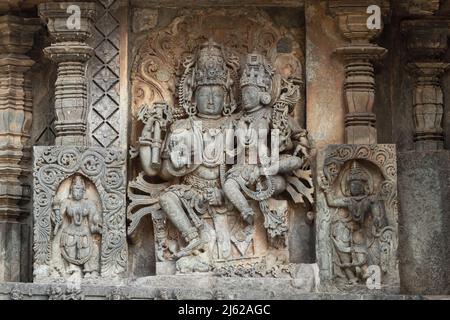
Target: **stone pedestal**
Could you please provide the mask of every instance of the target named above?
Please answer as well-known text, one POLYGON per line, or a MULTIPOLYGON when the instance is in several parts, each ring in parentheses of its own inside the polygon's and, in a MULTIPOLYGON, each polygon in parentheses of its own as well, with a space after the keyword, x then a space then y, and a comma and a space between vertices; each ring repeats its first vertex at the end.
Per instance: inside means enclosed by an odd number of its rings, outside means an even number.
POLYGON ((417 294, 450 294, 450 288, 450 191, 449 187, 450 175, 450 151, 436 151, 420 152, 414 151, 398 153, 399 165, 399 192, 401 213, 399 221, 400 227, 400 252, 399 256, 400 262, 401 288, 404 293, 417 294))

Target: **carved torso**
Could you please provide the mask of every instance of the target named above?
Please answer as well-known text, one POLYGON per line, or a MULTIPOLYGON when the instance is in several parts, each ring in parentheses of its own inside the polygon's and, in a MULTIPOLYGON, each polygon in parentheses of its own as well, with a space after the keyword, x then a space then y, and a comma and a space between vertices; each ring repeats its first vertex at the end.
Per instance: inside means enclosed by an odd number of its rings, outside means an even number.
POLYGON ((64 258, 71 263, 77 265, 82 265, 90 259, 93 248, 93 242, 92 235, 89 228, 89 218, 91 214, 93 214, 94 205, 88 200, 82 200, 78 201, 67 199, 66 202, 66 213, 70 222, 62 231, 60 243, 62 251, 61 251, 64 258))

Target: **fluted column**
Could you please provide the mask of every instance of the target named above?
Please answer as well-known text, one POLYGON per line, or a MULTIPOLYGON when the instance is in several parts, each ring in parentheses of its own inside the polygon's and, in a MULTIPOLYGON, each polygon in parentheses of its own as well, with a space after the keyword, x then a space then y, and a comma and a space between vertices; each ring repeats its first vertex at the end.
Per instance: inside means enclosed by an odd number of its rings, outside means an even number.
POLYGON ((32 99, 31 84, 26 75, 27 71, 33 66, 34 61, 25 55, 32 47, 34 34, 39 28, 39 19, 29 19, 8 15, 0 17, 0 76, 0 281, 21 281, 20 271, 22 246, 21 239, 21 220, 27 216, 28 212, 24 206, 30 199, 30 187, 28 183, 28 177, 30 173, 30 134, 32 118, 32 99))
POLYGON ((45 55, 58 64, 57 79, 55 85, 55 106, 56 120, 55 125, 57 145, 86 145, 86 140, 88 107, 87 102, 87 90, 86 63, 93 54, 93 49, 85 42, 92 34, 94 21, 96 14, 96 7, 94 3, 82 2, 66 2, 62 3, 46 3, 39 5, 39 15, 46 22, 48 30, 53 40, 52 45, 44 49, 45 55), (73 18, 74 11, 68 10, 69 6, 80 9, 78 17, 73 18), (72 19, 79 19, 79 24, 70 25, 72 19))
POLYGON ((412 91, 413 97, 414 136, 415 150, 435 150, 442 149, 444 145, 444 131, 442 127, 444 108, 444 95, 442 90, 441 77, 447 70, 450 64, 445 62, 443 59, 448 48, 448 38, 450 25, 450 21, 446 20, 438 20, 431 18, 425 18, 427 19, 403 21, 402 29, 406 36, 408 52, 411 58, 407 66, 414 79, 414 86, 412 91))
POLYGON ((389 9, 388 2, 384 1, 365 0, 361 1, 333 0, 329 0, 329 6, 330 10, 337 20, 340 29, 344 38, 348 40, 348 44, 341 48, 337 48, 336 52, 343 57, 345 65, 344 98, 346 106, 345 127, 345 142, 351 144, 372 144, 377 143, 376 117, 373 111, 374 107, 375 91, 375 76, 373 63, 384 56, 387 50, 371 42, 375 38, 381 33, 382 23, 379 29, 369 29, 367 24, 370 14, 367 13, 367 8, 372 5, 376 4, 385 12, 389 9))

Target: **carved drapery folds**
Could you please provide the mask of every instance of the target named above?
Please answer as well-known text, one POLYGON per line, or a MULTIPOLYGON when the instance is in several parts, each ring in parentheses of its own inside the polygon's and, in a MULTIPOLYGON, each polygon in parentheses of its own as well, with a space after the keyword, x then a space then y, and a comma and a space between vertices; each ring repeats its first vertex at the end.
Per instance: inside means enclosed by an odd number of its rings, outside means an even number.
POLYGON ((51 278, 81 278, 112 277, 120 275, 126 270, 127 254, 124 207, 125 203, 125 176, 124 171, 125 155, 122 151, 108 150, 97 148, 67 147, 35 147, 34 184, 34 276, 36 281, 51 278))
POLYGON ((84 145, 86 141, 87 113, 87 92, 86 63, 93 54, 93 48, 86 44, 86 40, 92 35, 92 26, 97 13, 95 3, 71 2, 69 3, 46 3, 39 5, 39 14, 46 23, 49 32, 54 41, 50 46, 44 49, 46 55, 58 64, 58 72, 55 87, 55 104, 56 120, 55 125, 57 145, 84 145), (79 25, 71 25, 71 15, 77 11, 67 9, 72 5, 79 10, 79 25))
POLYGON ((31 84, 26 74, 35 62, 25 55, 32 48, 34 34, 40 28, 39 19, 30 19, 6 15, 0 18, 0 27, 2 31, 0 35, 0 245, 0 251, 5 254, 0 263, 0 281, 20 281, 20 252, 21 248, 20 229, 21 225, 17 223, 27 212, 23 206, 30 200, 30 188, 27 179, 29 174, 30 146, 30 134, 32 118, 32 103, 31 84))
POLYGON ((411 59, 407 66, 414 79, 413 98, 413 113, 415 130, 414 134, 415 150, 431 150, 442 149, 444 144, 444 131, 442 127, 444 108, 444 95, 442 90, 441 77, 447 70, 450 65, 442 60, 448 48, 448 40, 450 24, 450 20, 439 20, 428 18, 419 20, 410 20, 402 22, 402 28, 407 40, 407 48, 411 59))
POLYGON ((344 98, 347 109, 347 113, 345 117, 345 142, 352 144, 371 144, 377 142, 376 121, 376 117, 373 111, 375 95, 375 78, 373 62, 380 60, 387 53, 386 49, 372 43, 372 40, 376 38, 381 32, 382 28, 382 23, 379 28, 369 29, 367 24, 370 15, 367 11, 368 7, 372 5, 378 5, 384 14, 389 10, 389 2, 383 0, 375 1, 371 0, 363 1, 333 0, 329 0, 329 7, 332 14, 336 17, 339 28, 344 36, 349 42, 349 44, 336 50, 337 53, 343 57, 345 64, 344 98))
POLYGON ((320 184, 323 192, 318 194, 318 201, 319 207, 317 221, 317 253, 321 279, 325 287, 329 286, 333 287, 352 286, 358 287, 362 290, 369 289, 375 289, 398 290, 399 284, 397 251, 398 243, 397 173, 395 145, 331 145, 325 151, 320 184))

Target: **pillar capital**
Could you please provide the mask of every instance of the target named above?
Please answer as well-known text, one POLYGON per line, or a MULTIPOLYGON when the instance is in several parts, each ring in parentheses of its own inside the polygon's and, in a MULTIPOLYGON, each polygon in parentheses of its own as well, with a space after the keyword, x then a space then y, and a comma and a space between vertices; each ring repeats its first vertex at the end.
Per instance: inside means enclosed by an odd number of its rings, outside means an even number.
POLYGON ((435 19, 429 16, 429 18, 406 20, 402 22, 401 29, 402 33, 406 36, 408 53, 412 59, 424 61, 439 60, 444 56, 448 48, 448 38, 450 34, 450 20, 446 19, 435 19))
POLYGON ((57 42, 71 42, 69 41, 83 42, 92 36, 93 28, 97 12, 97 8, 95 3, 87 2, 50 2, 41 4, 38 7, 40 18, 46 23, 50 36, 57 42), (79 19, 79 25, 71 25, 71 17, 74 15, 78 15, 79 19), (73 11, 74 8, 78 8, 79 12, 73 11))
POLYGON ((379 6, 381 10, 381 15, 386 16, 389 12, 390 8, 389 1, 385 0, 363 0, 359 1, 347 0, 329 0, 328 5, 330 12, 337 20, 339 28, 343 36, 352 43, 356 44, 369 43, 381 33, 383 27, 382 23, 380 29, 369 29, 367 26, 367 22, 371 14, 366 11, 370 6, 375 5, 379 6))
POLYGON ((3 30, 0 34, 0 54, 25 54, 32 48, 34 35, 41 27, 39 19, 33 18, 25 18, 9 15, 0 16, 0 30, 3 30))

